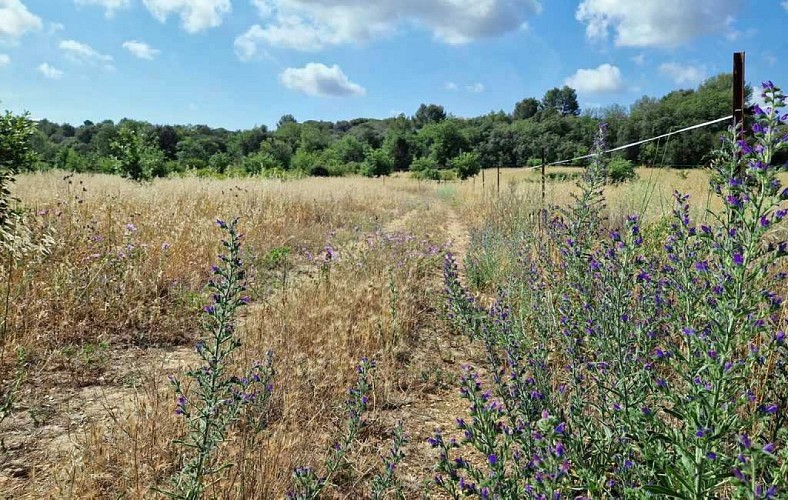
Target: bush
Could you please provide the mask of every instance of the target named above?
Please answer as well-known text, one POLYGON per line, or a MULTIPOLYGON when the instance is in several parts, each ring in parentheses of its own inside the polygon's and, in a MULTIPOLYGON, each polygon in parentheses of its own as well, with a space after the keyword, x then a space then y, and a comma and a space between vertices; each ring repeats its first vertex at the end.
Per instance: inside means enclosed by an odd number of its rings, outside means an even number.
POLYGON ((526 163, 526 167, 532 167, 530 168, 541 166, 543 161, 539 158, 529 158, 526 163))
POLYGON ((614 184, 617 184, 637 179, 637 176, 634 166, 631 161, 619 157, 615 157, 610 161, 607 167, 609 181, 614 184))
POLYGON ((272 155, 270 153, 258 152, 243 158, 241 165, 246 172, 251 175, 257 175, 267 170, 281 169, 284 166, 272 155))
POLYGON ((367 152, 363 165, 363 174, 368 177, 388 176, 393 171, 393 160, 389 154, 383 149, 372 149, 367 152))
POLYGON ((321 166, 323 162, 321 154, 317 152, 310 152, 303 150, 298 150, 293 156, 291 160, 291 169, 298 170, 308 174, 314 167, 321 166))
POLYGON ((429 157, 423 157, 415 159, 411 164, 410 169, 413 172, 421 172, 429 170, 436 170, 437 172, 438 167, 437 162, 433 158, 429 157))
POLYGON ((480 172, 481 167, 479 154, 474 152, 465 152, 450 160, 451 167, 456 171, 459 178, 463 180, 476 175, 480 172))

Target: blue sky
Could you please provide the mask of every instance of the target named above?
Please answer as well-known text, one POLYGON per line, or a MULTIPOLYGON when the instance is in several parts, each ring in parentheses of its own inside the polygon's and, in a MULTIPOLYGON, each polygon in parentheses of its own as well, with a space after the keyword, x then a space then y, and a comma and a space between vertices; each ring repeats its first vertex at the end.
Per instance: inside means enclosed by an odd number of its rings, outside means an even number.
POLYGON ((788 87, 787 0, 196 0, 0 0, 0 109, 29 110, 34 117, 74 123, 127 117, 156 123, 205 124, 235 129, 261 124, 273 126, 281 115, 291 113, 300 121, 311 119, 337 120, 365 117, 382 118, 400 113, 413 114, 421 102, 438 103, 457 116, 474 116, 497 110, 511 111, 518 100, 532 96, 540 98, 548 88, 568 84, 577 88, 582 109, 617 103, 627 106, 643 95, 661 96, 672 89, 694 87, 707 77, 730 69, 733 51, 747 51, 747 80, 755 84, 767 78, 788 87))

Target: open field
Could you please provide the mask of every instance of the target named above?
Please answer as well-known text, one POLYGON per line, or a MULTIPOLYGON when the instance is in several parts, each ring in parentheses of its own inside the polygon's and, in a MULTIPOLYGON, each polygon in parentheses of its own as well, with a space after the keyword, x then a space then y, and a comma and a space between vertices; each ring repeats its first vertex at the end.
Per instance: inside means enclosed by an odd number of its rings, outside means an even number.
MULTIPOLYGON (((465 281, 464 261, 472 266, 481 303, 493 299, 495 279, 481 276, 484 228, 537 219, 541 194, 539 170, 502 169, 499 195, 495 169, 465 182, 419 182, 404 176, 384 179, 223 180, 171 179, 140 185, 116 177, 55 172, 19 176, 15 190, 35 229, 52 236, 46 254, 4 263, 0 311, 4 322, 0 379, 11 379, 21 356, 26 371, 14 409, 0 426, 4 447, 0 469, 0 494, 5 498, 137 498, 153 496, 180 467, 182 449, 174 441, 186 432, 167 375, 181 376, 200 361, 193 348, 200 335, 201 309, 210 299, 204 290, 223 237, 214 220, 239 217, 250 304, 241 310, 237 333, 243 342, 230 366, 238 374, 271 349, 276 373, 264 432, 232 431, 217 452, 222 461, 235 464, 213 476, 207 494, 220 498, 282 498, 292 485, 292 471, 303 464, 319 468, 344 425, 343 404, 356 376, 354 366, 365 356, 377 362, 366 425, 350 453, 349 465, 335 476, 326 496, 341 498, 367 497, 369 479, 377 473, 397 422, 404 422, 409 439, 399 473, 406 498, 418 497, 433 477, 437 454, 426 442, 436 428, 452 429, 469 404, 456 393, 462 364, 484 365, 484 349, 464 336, 446 319, 441 271, 445 251, 453 252, 465 281)), ((705 209, 720 211, 721 203, 709 195, 708 172, 641 169, 637 182, 605 187, 607 225, 621 228, 628 214, 641 214, 644 230, 672 212, 674 189, 691 194, 693 217, 705 221, 705 209)), ((569 206, 578 169, 550 167, 546 195, 548 205, 569 206)), ((504 266, 503 252, 491 266, 504 266)))

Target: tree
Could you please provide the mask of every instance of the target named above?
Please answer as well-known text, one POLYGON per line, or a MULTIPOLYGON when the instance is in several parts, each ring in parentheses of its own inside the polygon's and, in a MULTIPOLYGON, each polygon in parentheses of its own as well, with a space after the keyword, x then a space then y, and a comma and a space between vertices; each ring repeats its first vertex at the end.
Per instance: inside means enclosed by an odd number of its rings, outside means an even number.
MULTIPOLYGON (((30 141, 36 129, 27 114, 15 115, 7 110, 0 118, 0 251, 6 256, 12 256, 17 252, 24 252, 33 248, 30 236, 31 232, 21 214, 13 208, 12 203, 14 199, 11 194, 11 186, 15 180, 14 175, 18 171, 29 170, 33 167, 35 160, 35 155, 32 150, 30 141)), ((13 261, 9 259, 8 263, 9 267, 13 261)))
POLYGON ((160 171, 165 159, 163 153, 153 141, 149 139, 143 131, 128 125, 124 125, 119 129, 117 138, 112 144, 113 156, 117 162, 117 167, 121 175, 136 181, 148 180, 152 177, 154 170, 160 171))
POLYGON ((513 120, 521 120, 528 119, 536 115, 539 110, 540 104, 536 98, 530 97, 516 103, 513 114, 513 120))
POLYGON ((432 104, 427 105, 422 103, 418 109, 413 119, 416 128, 421 128, 428 124, 438 123, 446 119, 447 116, 443 106, 432 104))
POLYGON ((363 166, 363 173, 368 177, 374 177, 387 176, 392 173, 393 164, 393 160, 389 154, 383 149, 371 149, 367 151, 363 166))
POLYGON ((298 122, 293 115, 289 114, 285 114, 278 120, 277 125, 277 129, 281 128, 282 127, 287 124, 298 124, 298 122))
POLYGON ((474 152, 466 152, 459 155, 451 160, 451 166, 456 170, 459 177, 463 180, 476 175, 480 172, 481 165, 479 155, 474 152))
POLYGON ((36 156, 31 147, 31 140, 36 129, 28 114, 16 115, 7 110, 0 118, 0 170, 4 170, 13 174, 18 172, 32 170, 35 164, 36 156))
POLYGON ((464 150, 471 149, 465 137, 462 133, 460 121, 453 119, 437 123, 429 124, 419 131, 419 136, 425 153, 430 155, 442 167, 447 167, 451 159, 458 155, 464 150))
POLYGON ((553 88, 547 91, 544 96, 542 102, 542 108, 547 110, 551 109, 555 110, 562 116, 568 116, 572 115, 576 116, 580 114, 580 110, 575 89, 565 85, 563 88, 553 88))
POLYGON ((176 159, 178 151, 179 134, 175 127, 168 125, 164 126, 158 126, 154 129, 157 137, 158 145, 168 160, 172 160, 176 159))
POLYGON ((247 156, 259 150, 261 145, 269 136, 267 128, 264 126, 259 126, 247 131, 243 131, 237 134, 233 145, 235 150, 235 153, 241 156, 247 156))

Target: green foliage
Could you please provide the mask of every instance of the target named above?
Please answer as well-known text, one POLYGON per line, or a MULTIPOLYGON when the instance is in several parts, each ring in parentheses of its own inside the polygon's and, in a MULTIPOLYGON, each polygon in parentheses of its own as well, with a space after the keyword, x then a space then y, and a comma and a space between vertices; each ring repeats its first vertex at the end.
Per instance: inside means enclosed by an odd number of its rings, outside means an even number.
POLYGON ((231 156, 227 153, 223 152, 218 152, 212 155, 208 163, 211 169, 215 171, 220 174, 224 174, 227 168, 232 164, 233 160, 231 156))
POLYGON ((363 164, 362 171, 363 174, 368 177, 374 177, 387 176, 391 174, 393 167, 393 159, 384 149, 368 150, 363 164))
POLYGON ((447 115, 443 106, 432 104, 421 104, 414 116, 413 119, 416 128, 421 128, 428 124, 433 124, 438 123, 446 119, 447 115))
POLYGON ((35 132, 35 127, 28 114, 16 115, 7 110, 0 118, 0 169, 15 173, 23 171, 32 170, 36 160, 36 156, 31 146, 31 140, 35 132))
MULTIPOLYGON (((467 119, 452 118, 441 105, 422 104, 411 119, 403 115, 385 119, 360 118, 336 122, 310 121, 300 123, 291 115, 284 115, 273 132, 261 125, 248 130, 232 131, 200 125, 157 125, 131 120, 90 122, 75 126, 40 120, 28 145, 38 156, 38 162, 14 160, 25 170, 56 167, 72 171, 116 171, 133 178, 164 175, 192 170, 209 169, 221 175, 229 170, 257 175, 273 169, 295 169, 307 174, 320 166, 331 176, 362 172, 367 149, 383 149, 392 160, 393 171, 409 171, 414 158, 430 157, 436 161, 436 171, 451 168, 453 160, 463 152, 477 153, 482 168, 533 165, 544 149, 548 163, 586 154, 590 150, 592 133, 600 122, 608 122, 608 143, 613 147, 669 132, 678 128, 717 118, 730 112, 731 74, 722 74, 709 79, 694 90, 674 91, 660 98, 643 97, 629 109, 614 105, 580 115, 576 92, 568 86, 548 90, 540 101, 531 96, 517 102, 511 115, 501 111, 467 119), (144 138, 135 150, 128 129, 144 138), (157 149, 166 163, 162 165, 157 149)), ((636 165, 699 166, 708 163, 708 153, 718 144, 717 139, 728 124, 719 124, 625 150, 621 154, 636 165)), ((785 162, 788 152, 776 152, 785 162)))
POLYGON ((322 157, 320 153, 302 150, 298 150, 292 158, 291 163, 291 168, 295 170, 299 170, 308 174, 313 168, 320 167, 324 167, 322 157))
POLYGON ((251 175, 256 175, 268 170, 279 169, 283 168, 283 166, 274 156, 269 153, 262 152, 258 152, 245 157, 241 163, 244 170, 251 175))
POLYGON ((531 97, 522 100, 516 104, 513 113, 513 119, 518 120, 523 120, 531 118, 536 115, 540 107, 540 103, 536 98, 531 97))
POLYGON ((419 131, 419 137, 422 147, 422 154, 431 156, 442 169, 448 167, 451 159, 459 155, 463 151, 471 148, 462 132, 461 125, 459 121, 455 119, 451 119, 436 123, 432 123, 427 125, 419 131))
POLYGON ((625 182, 637 179, 637 175, 633 163, 625 158, 615 157, 607 164, 607 174, 610 182, 616 184, 625 182))
POLYGON ((563 88, 552 88, 546 92, 542 100, 542 109, 548 111, 552 110, 557 112, 562 116, 568 116, 572 115, 576 116, 580 114, 580 110, 575 89, 565 85, 563 88))
POLYGON ((452 159, 450 163, 452 168, 456 171, 459 178, 463 180, 476 175, 480 172, 481 165, 478 153, 472 152, 465 152, 452 159))
POLYGON ((112 143, 113 156, 117 162, 117 167, 121 175, 136 181, 148 180, 152 177, 154 170, 160 169, 165 160, 164 155, 155 143, 149 139, 143 131, 129 126, 122 126, 118 132, 117 137, 112 143))

